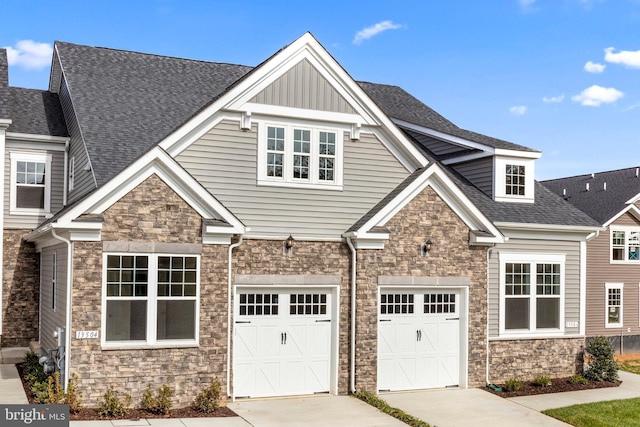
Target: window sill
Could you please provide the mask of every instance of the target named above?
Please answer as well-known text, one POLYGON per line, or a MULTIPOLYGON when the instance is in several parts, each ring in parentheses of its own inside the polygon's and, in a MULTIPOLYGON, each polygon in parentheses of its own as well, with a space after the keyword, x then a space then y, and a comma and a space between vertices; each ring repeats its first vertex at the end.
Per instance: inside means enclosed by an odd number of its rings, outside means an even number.
POLYGON ((18 216, 44 216, 51 215, 49 211, 42 210, 20 209, 14 209, 10 210, 9 215, 18 216))
POLYGON ((629 261, 627 260, 610 260, 610 264, 615 265, 640 265, 640 260, 633 260, 629 261))
POLYGON ((503 332, 497 337, 491 338, 497 340, 506 340, 529 339, 538 339, 561 338, 574 337, 574 335, 567 335, 564 330, 556 330, 552 331, 548 331, 515 333, 509 333, 503 332))
POLYGON ((606 327, 604 328, 609 329, 621 329, 625 327, 621 324, 609 324, 604 326, 606 327))
POLYGON ((187 341, 183 342, 177 341, 172 341, 168 342, 149 344, 140 342, 130 343, 124 342, 102 343, 101 349, 105 351, 118 350, 128 350, 151 349, 183 348, 195 348, 199 347, 199 343, 195 341, 187 341))
POLYGON ((334 183, 317 183, 298 181, 288 181, 261 179, 257 179, 257 186, 270 186, 277 187, 294 188, 315 189, 322 190, 339 191, 343 191, 343 185, 334 183))

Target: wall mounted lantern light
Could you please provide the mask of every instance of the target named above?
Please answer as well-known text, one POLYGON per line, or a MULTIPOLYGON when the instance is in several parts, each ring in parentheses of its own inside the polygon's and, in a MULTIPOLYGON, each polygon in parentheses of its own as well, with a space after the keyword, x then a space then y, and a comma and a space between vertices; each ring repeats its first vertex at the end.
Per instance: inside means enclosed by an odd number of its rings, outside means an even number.
POLYGON ((293 245, 295 239, 293 238, 291 234, 290 235, 286 240, 285 243, 285 252, 289 252, 292 249, 293 245))
POLYGON ((431 250, 432 248, 433 243, 430 238, 423 242, 421 246, 421 250, 422 256, 427 256, 431 250))

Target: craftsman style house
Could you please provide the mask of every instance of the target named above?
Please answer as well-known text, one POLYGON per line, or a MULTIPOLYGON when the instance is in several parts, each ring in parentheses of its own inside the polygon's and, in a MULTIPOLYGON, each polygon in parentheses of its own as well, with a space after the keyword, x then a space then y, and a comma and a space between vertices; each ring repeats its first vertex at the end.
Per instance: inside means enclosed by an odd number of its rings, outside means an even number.
POLYGON ((576 372, 584 343, 585 252, 587 239, 601 228, 597 222, 534 181, 536 150, 461 129, 398 87, 354 81, 308 32, 255 68, 182 59, 56 42, 47 92, 0 87, 1 141, 4 151, 4 203, 2 345, 23 345, 33 340, 54 357, 64 374, 76 373, 85 399, 92 401, 110 384, 139 398, 148 383, 172 382, 179 404, 187 404, 215 375, 230 398, 450 387, 474 387, 516 376, 567 375, 576 372))
POLYGON ((587 338, 600 335, 607 336, 612 342, 616 350, 621 353, 636 353, 640 350, 640 170, 638 167, 550 180, 543 183, 548 188, 590 216, 604 228, 596 237, 588 242, 586 273, 587 282, 586 303, 586 332, 587 338))

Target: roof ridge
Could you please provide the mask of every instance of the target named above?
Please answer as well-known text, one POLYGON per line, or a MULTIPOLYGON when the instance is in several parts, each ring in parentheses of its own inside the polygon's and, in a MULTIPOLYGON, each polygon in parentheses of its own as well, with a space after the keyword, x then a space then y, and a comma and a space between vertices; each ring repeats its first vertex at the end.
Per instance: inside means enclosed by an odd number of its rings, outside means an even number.
POLYGON ((598 175, 610 174, 616 172, 629 171, 640 168, 640 165, 635 166, 610 170, 604 171, 593 172, 591 173, 581 174, 565 177, 555 178, 544 180, 539 181, 544 183, 558 181, 562 181, 576 178, 587 177, 591 177, 594 179, 598 175))

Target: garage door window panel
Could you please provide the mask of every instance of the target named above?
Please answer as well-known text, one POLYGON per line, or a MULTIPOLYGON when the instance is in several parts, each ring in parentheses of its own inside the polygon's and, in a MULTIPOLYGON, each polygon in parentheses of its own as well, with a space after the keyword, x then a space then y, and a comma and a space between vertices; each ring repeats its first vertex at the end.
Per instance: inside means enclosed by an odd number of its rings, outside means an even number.
POLYGON ((241 293, 239 296, 239 315, 244 316, 278 316, 278 306, 279 296, 278 294, 260 293, 241 293))
POLYGON ((323 315, 327 314, 327 294, 290 294, 290 315, 323 315))
POLYGON ((381 295, 380 314, 414 314, 414 294, 402 293, 386 293, 381 295))

